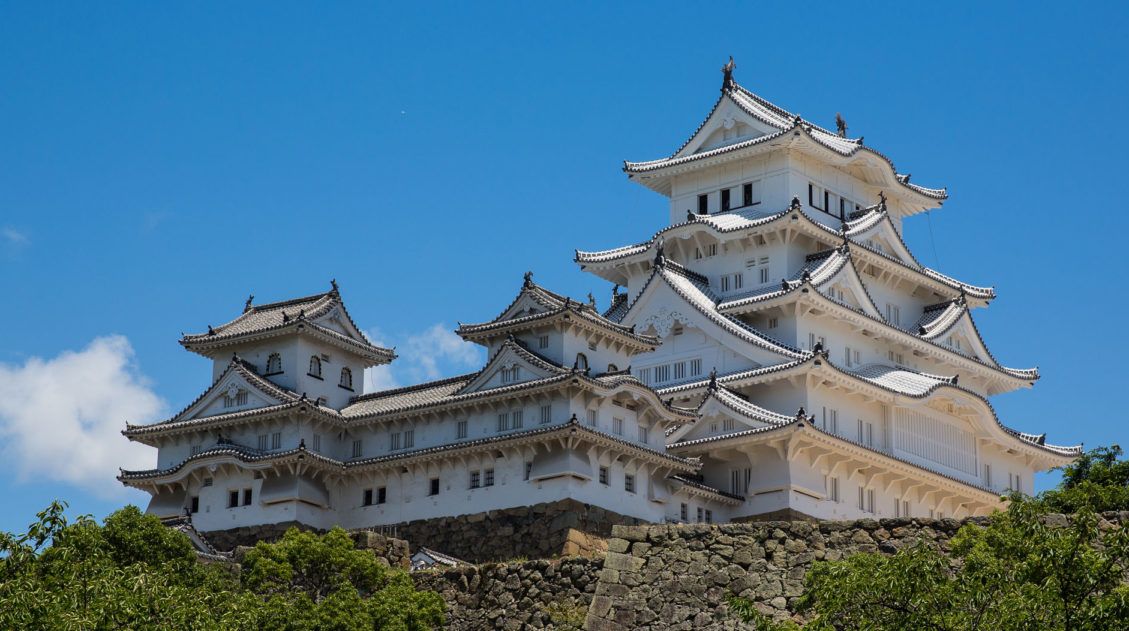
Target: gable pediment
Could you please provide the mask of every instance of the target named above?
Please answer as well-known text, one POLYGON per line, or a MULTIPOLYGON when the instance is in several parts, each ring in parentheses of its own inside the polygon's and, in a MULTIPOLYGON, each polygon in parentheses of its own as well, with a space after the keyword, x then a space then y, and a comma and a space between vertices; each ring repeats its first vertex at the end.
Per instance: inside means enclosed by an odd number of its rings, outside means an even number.
POLYGON ((214 385, 196 401, 169 422, 175 422, 196 419, 272 406, 288 402, 294 399, 283 395, 281 391, 276 393, 266 390, 259 384, 248 378, 239 370, 229 368, 214 385))
POLYGON ((697 132, 674 157, 696 154, 777 132, 777 129, 750 115, 734 102, 729 95, 724 95, 720 100, 697 132))
POLYGON ((871 299, 860 276, 849 259, 846 263, 826 279, 821 279, 818 283, 818 290, 830 299, 855 309, 877 318, 883 317, 871 299))
POLYGON ((486 390, 542 379, 563 373, 565 369, 531 357, 530 353, 519 348, 515 342, 509 342, 504 345, 478 374, 457 393, 462 394, 486 390))

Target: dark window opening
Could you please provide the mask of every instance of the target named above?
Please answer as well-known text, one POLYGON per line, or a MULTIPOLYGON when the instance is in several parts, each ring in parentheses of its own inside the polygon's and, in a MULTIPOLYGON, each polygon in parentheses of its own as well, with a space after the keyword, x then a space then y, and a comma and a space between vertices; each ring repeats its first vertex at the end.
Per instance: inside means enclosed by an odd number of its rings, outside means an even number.
POLYGON ((308 375, 322 380, 322 367, 320 358, 316 356, 312 356, 310 359, 308 375))
POLYGON ((439 478, 430 478, 430 488, 429 495, 434 496, 439 494, 439 490, 440 482, 439 478))
POLYGON ((730 189, 722 189, 721 192, 721 210, 726 211, 730 209, 730 189))
POLYGON ((364 489, 363 497, 362 506, 371 506, 373 502, 373 493, 372 489, 364 489))
POLYGON ((252 489, 243 489, 243 504, 244 506, 252 504, 252 489))
POLYGON ((748 206, 752 205, 753 201, 753 187, 751 183, 747 183, 743 185, 743 205, 748 206))
POLYGON ((698 196, 698 214, 703 215, 708 214, 708 194, 703 194, 698 196))
POLYGON ((230 508, 239 506, 239 490, 229 492, 229 498, 228 507, 230 508))
POLYGON ((192 496, 190 503, 190 513, 194 514, 199 512, 199 496, 192 496))
POLYGON ((379 487, 377 490, 377 499, 376 504, 382 504, 386 503, 386 487, 379 487))
POLYGON ((814 194, 814 186, 809 182, 808 193, 808 200, 809 206, 815 207, 814 194))

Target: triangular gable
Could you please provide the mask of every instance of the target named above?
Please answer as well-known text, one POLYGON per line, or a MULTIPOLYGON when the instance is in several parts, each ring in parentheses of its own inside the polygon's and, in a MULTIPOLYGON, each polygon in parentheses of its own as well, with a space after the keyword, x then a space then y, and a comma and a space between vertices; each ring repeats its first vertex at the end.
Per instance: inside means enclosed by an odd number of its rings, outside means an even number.
POLYGON ((998 363, 987 348, 974 324, 967 308, 962 306, 959 313, 954 315, 953 322, 947 326, 937 328, 922 336, 961 354, 991 365, 999 367, 998 363))
POLYGON ((324 314, 319 315, 311 320, 315 324, 333 331, 363 344, 371 344, 362 331, 358 329, 349 315, 340 299, 336 299, 324 314))
POLYGON ((624 326, 635 326, 637 333, 654 334, 661 338, 667 337, 676 323, 699 329, 722 346, 746 358, 758 366, 780 363, 781 358, 799 359, 804 353, 785 346, 718 312, 714 300, 692 281, 659 265, 628 309, 621 322, 624 326))
POLYGON ((481 371, 455 394, 463 394, 517 384, 558 375, 566 370, 534 355, 521 347, 516 342, 510 341, 505 343, 481 371), (516 376, 511 372, 507 375, 502 371, 512 371, 517 368, 516 376))
POLYGON ((721 435, 783 424, 793 419, 760 407, 722 389, 709 392, 698 409, 699 419, 695 422, 682 425, 667 438, 670 443, 721 435))
POLYGON ((676 158, 714 149, 779 131, 779 129, 753 116, 728 94, 724 94, 717 102, 706 119, 686 143, 672 157, 676 158))
POLYGON ((916 269, 921 269, 922 265, 915 258, 906 245, 894 226, 887 211, 875 210, 881 216, 871 223, 861 219, 859 223, 865 224, 856 229, 850 229, 847 234, 854 241, 888 256, 892 257, 916 269))
POLYGON ((811 275, 812 281, 820 292, 833 300, 850 306, 876 318, 882 319, 881 313, 875 306, 858 272, 849 256, 837 253, 811 275), (837 257, 841 260, 830 260, 837 257))
POLYGON ((191 404, 167 422, 177 422, 266 407, 291 402, 299 398, 292 393, 264 383, 261 377, 250 375, 245 367, 233 362, 214 384, 191 404), (230 397, 231 401, 224 401, 230 397))

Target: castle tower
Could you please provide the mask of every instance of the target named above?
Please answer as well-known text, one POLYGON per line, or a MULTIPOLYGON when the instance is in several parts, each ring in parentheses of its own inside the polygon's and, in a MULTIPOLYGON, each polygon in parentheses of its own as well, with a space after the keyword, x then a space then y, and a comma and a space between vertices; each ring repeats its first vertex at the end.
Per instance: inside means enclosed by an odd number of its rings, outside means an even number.
POLYGON ((663 340, 658 349, 633 361, 633 374, 682 407, 696 407, 700 417, 667 437, 671 453, 702 458, 705 483, 745 497, 728 519, 800 515, 834 519, 870 516, 964 516, 985 514, 998 507, 1004 491, 1032 492, 1034 472, 1069 462, 1082 448, 1047 445, 1045 436, 1019 432, 1001 423, 988 397, 1035 384, 1038 370, 1010 368, 996 360, 978 331, 971 312, 995 299, 995 290, 955 280, 918 262, 901 237, 905 219, 943 204, 947 191, 913 184, 885 155, 848 136, 845 121, 837 115, 837 132, 822 128, 761 98, 734 82, 732 62, 725 67, 720 97, 690 138, 667 159, 624 163, 629 179, 669 198, 670 225, 640 243, 604 251, 575 253, 580 268, 618 285, 608 318, 663 340))

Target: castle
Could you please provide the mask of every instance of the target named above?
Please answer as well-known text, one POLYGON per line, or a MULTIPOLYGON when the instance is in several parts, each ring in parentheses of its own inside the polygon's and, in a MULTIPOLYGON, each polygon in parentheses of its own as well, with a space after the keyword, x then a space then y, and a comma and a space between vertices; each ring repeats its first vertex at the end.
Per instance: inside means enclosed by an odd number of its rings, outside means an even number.
POLYGON ((732 60, 723 70, 722 92, 703 122, 669 158, 624 164, 629 179, 669 198, 670 224, 643 242, 604 251, 576 251, 579 268, 616 285, 608 310, 555 293, 526 274, 512 302, 490 321, 459 326, 458 335, 487 349, 487 364, 474 373, 387 391, 361 393, 363 370, 395 360, 395 352, 371 344, 350 317, 336 283, 325 293, 271 304, 247 304, 235 320, 182 338, 182 347, 212 360, 212 385, 182 411, 162 423, 126 426, 125 437, 158 448, 155 469, 120 473, 122 483, 151 493, 149 512, 166 518, 189 514, 195 529, 206 532, 269 524, 298 523, 314 528, 387 526, 571 500, 632 522, 720 522, 770 518, 963 517, 990 513, 1008 490, 1032 492, 1034 472, 1068 463, 1081 452, 1008 427, 997 416, 988 397, 1035 384, 1039 371, 1006 367, 991 354, 971 315, 995 299, 995 290, 958 281, 919 263, 901 237, 906 218, 942 206, 947 191, 913 184, 886 156, 850 136, 841 117, 834 132, 784 110, 735 83, 732 60))

